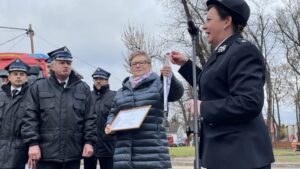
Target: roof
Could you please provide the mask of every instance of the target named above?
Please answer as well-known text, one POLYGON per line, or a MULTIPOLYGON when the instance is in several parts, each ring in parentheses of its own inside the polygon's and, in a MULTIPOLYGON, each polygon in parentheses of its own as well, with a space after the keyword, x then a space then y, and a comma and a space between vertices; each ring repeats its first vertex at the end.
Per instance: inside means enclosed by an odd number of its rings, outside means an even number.
POLYGON ((33 57, 29 54, 25 53, 0 53, 0 69, 3 69, 14 60, 17 58, 21 59, 24 62, 28 65, 32 66, 33 65, 41 65, 45 60, 45 58, 40 58, 41 55, 39 55, 39 58, 33 57))

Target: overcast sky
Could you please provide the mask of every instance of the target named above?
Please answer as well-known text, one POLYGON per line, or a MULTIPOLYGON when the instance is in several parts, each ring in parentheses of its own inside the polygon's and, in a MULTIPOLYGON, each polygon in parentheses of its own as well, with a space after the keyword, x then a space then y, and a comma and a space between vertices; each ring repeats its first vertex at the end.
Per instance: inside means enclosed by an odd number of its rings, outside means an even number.
MULTIPOLYGON (((91 75, 98 66, 112 73, 112 76, 110 80, 112 89, 116 90, 121 86, 121 82, 127 75, 123 66, 123 55, 126 51, 124 44, 121 40, 121 36, 124 29, 129 23, 144 27, 145 31, 155 35, 160 33, 162 30, 161 26, 165 20, 162 8, 155 0, 60 0, 2 0, 0 8, 1 12, 0 19, 0 26, 5 26, 23 28, 27 28, 31 23, 35 34, 34 40, 35 48, 35 53, 46 53, 62 46, 67 46, 74 57, 73 67, 84 76, 84 80, 90 85, 92 85, 92 80, 91 75)), ((0 52, 30 52, 30 46, 29 39, 25 35, 24 38, 20 38, 5 45, 0 45, 0 52)), ((12 38, 25 32, 21 31, 11 31, 0 29, 0 43, 12 38)))
MULTIPOLYGON (((29 24, 32 24, 35 34, 34 41, 36 53, 46 53, 66 45, 70 50, 74 57, 73 67, 84 76, 84 79, 91 87, 92 81, 91 75, 98 66, 112 73, 110 80, 111 87, 114 91, 121 87, 121 82, 128 74, 123 66, 123 55, 126 51, 125 47, 121 39, 122 32, 128 23, 144 27, 145 32, 155 35, 161 34, 163 30, 162 25, 168 21, 167 15, 156 0, 60 0, 1 0, 0 11, 0 26, 27 28, 29 24)), ((25 36, 5 45, 0 45, 0 52, 23 52, 30 53, 30 47, 29 38, 25 36)), ((0 29, 0 44, 24 32, 7 30, 0 29)), ((295 122, 294 108, 285 109, 286 112, 282 114, 282 121, 290 125, 295 122)))

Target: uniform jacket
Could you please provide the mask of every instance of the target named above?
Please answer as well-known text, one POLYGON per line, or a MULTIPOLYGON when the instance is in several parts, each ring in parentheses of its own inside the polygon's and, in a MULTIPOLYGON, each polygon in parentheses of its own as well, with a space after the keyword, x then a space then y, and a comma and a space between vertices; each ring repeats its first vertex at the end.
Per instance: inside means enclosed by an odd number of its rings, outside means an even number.
POLYGON ((110 135, 106 135, 104 131, 105 126, 109 112, 113 103, 113 100, 116 94, 116 92, 109 89, 109 85, 105 85, 107 86, 102 86, 100 90, 99 91, 95 89, 92 92, 92 96, 94 104, 94 111, 97 115, 97 140, 95 145, 94 154, 95 157, 112 157, 113 155, 114 147, 114 143, 115 137, 110 135))
POLYGON ((12 168, 19 167, 24 168, 28 158, 27 154, 28 150, 23 141, 21 135, 21 125, 22 119, 24 115, 24 96, 28 88, 27 84, 23 84, 21 91, 12 99, 11 92, 11 85, 9 82, 7 85, 3 85, 0 94, 0 158, 0 168, 12 168))
MULTIPOLYGON (((116 133, 117 137, 114 155, 114 169, 170 169, 171 165, 168 148, 167 138, 163 124, 164 119, 163 108, 163 86, 160 78, 157 74, 153 73, 134 88, 132 88, 128 77, 123 82, 123 87, 119 89, 114 100, 114 104, 110 112, 108 119, 108 123, 110 123, 118 112, 125 109, 142 106, 151 105, 152 106, 140 128, 126 131, 120 131, 116 133)), ((169 101, 176 101, 183 95, 183 88, 180 82, 173 76, 171 81, 171 85, 169 97, 169 101)))
POLYGON ((81 159, 82 155, 83 145, 86 143, 94 144, 96 140, 96 116, 93 111, 92 106, 92 99, 90 89, 87 84, 83 82, 72 72, 71 74, 66 88, 61 87, 53 73, 48 79, 40 79, 33 83, 28 93, 28 97, 26 99, 26 114, 24 118, 24 124, 22 127, 22 133, 25 142, 29 145, 39 145, 41 149, 42 161, 53 161, 60 162, 81 159))
MULTIPOLYGON (((200 155, 202 158, 202 166, 215 169, 250 169, 262 167, 268 165, 274 161, 271 144, 267 129, 261 112, 264 101, 264 67, 263 58, 260 51, 251 43, 243 39, 240 34, 234 34, 222 43, 212 54, 203 70, 197 68, 198 76, 199 96, 202 101, 200 109, 203 118, 200 142, 200 155)), ((192 62, 190 60, 178 70, 188 82, 192 85, 192 62)))

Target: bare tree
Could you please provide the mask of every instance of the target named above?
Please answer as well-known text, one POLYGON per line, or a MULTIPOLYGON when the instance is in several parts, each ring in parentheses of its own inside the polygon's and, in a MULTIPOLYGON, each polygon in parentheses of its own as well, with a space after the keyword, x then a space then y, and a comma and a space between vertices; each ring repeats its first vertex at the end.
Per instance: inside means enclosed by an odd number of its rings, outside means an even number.
POLYGON ((298 81, 300 73, 300 0, 285 0, 284 3, 284 7, 277 9, 276 23, 278 28, 278 33, 282 36, 278 37, 281 42, 282 46, 286 53, 285 54, 287 62, 291 67, 295 74, 294 78, 288 80, 292 81, 289 88, 294 89, 292 95, 294 99, 294 103, 296 108, 296 115, 298 132, 297 134, 300 139, 300 125, 299 121, 300 117, 300 94, 299 85, 298 81))
POLYGON ((300 75, 300 0, 286 0, 285 3, 284 8, 278 9, 277 14, 276 22, 279 29, 279 32, 281 35, 280 39, 286 50, 286 55, 287 61, 295 72, 299 75, 300 75))
POLYGON ((154 36, 147 36, 147 35, 144 30, 143 27, 134 26, 130 24, 129 23, 127 27, 124 31, 122 35, 122 40, 128 50, 126 55, 124 57, 124 66, 129 73, 129 69, 128 56, 131 52, 138 50, 142 50, 148 53, 151 57, 154 56, 158 56, 160 57, 162 52, 160 51, 162 50, 156 42, 154 36))
POLYGON ((291 67, 288 71, 289 76, 284 78, 287 83, 287 86, 289 90, 286 100, 287 102, 290 97, 291 101, 290 102, 294 104, 295 108, 295 115, 296 123, 298 130, 297 137, 298 135, 298 141, 300 137, 300 123, 299 119, 300 107, 300 92, 299 79, 299 75, 294 71, 293 71, 291 67))
POLYGON ((296 78, 296 83, 295 87, 296 91, 294 97, 295 106, 296 112, 296 118, 297 130, 297 134, 298 140, 299 142, 300 134, 300 89, 298 81, 298 78, 296 78))
POLYGON ((272 68, 271 74, 272 72, 272 92, 273 98, 274 100, 273 105, 276 105, 277 117, 277 121, 276 123, 275 112, 275 106, 274 106, 272 115, 275 123, 274 124, 278 130, 276 130, 276 139, 279 140, 282 138, 282 134, 280 129, 282 125, 281 121, 280 108, 280 103, 282 100, 283 99, 287 97, 289 90, 289 83, 285 80, 290 76, 289 71, 290 68, 288 64, 282 64, 272 68))
POLYGON ((272 91, 273 87, 271 79, 271 71, 272 63, 274 60, 275 51, 277 43, 276 39, 276 35, 273 28, 272 18, 270 14, 267 13, 268 5, 271 0, 264 1, 266 0, 254 0, 252 1, 255 6, 255 10, 251 10, 257 12, 253 12, 251 17, 248 23, 248 26, 246 30, 246 35, 258 48, 262 53, 264 58, 265 70, 265 80, 266 84, 265 86, 267 105, 267 125, 269 129, 271 137, 271 127, 273 120, 274 122, 273 115, 273 95, 272 91))
MULTIPOLYGON (((192 46, 191 39, 187 31, 187 20, 193 20, 198 27, 202 27, 205 20, 206 10, 206 6, 204 1, 194 0, 160 0, 159 2, 163 4, 169 12, 172 19, 171 23, 168 25, 166 25, 166 29, 168 30, 163 39, 165 45, 171 48, 177 47, 179 49, 184 51, 190 57, 192 46)), ((199 35, 196 39, 196 53, 199 63, 196 63, 201 67, 205 64, 211 52, 211 46, 207 42, 205 32, 201 29, 199 29, 199 35)))

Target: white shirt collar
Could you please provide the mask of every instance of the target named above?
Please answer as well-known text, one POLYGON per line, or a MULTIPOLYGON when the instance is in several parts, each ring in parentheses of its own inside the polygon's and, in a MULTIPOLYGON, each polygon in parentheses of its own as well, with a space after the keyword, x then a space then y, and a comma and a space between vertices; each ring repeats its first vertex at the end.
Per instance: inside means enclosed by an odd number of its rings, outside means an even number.
POLYGON ((20 92, 22 88, 23 87, 14 88, 12 85, 11 87, 11 92, 15 89, 19 91, 17 92, 20 92))
POLYGON ((64 88, 66 88, 67 85, 69 80, 69 76, 65 81, 61 81, 58 79, 57 79, 59 83, 64 82, 65 82, 64 88))

